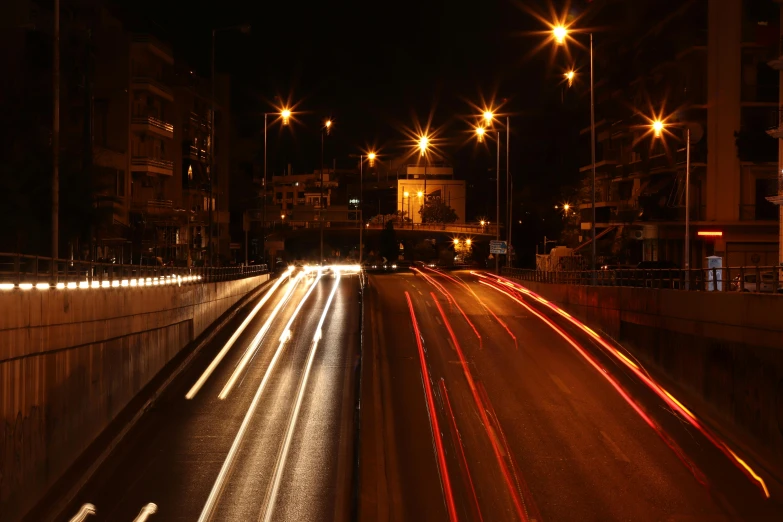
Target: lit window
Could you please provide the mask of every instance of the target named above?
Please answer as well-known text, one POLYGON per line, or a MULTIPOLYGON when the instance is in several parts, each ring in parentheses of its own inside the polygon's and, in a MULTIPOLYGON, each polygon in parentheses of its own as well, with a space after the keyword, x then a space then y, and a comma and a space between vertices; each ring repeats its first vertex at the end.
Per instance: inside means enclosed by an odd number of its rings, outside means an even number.
POLYGON ((193 172, 192 165, 189 165, 188 168, 188 179, 191 180, 193 179, 193 172))

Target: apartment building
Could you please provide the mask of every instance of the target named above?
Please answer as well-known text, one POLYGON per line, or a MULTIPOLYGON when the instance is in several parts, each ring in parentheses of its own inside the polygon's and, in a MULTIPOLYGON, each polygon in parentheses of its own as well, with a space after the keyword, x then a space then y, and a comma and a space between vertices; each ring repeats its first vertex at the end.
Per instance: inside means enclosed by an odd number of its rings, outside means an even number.
MULTIPOLYGON (((777 194, 766 197, 767 201, 778 206, 779 230, 779 241, 778 264, 783 266, 783 105, 779 105, 777 109, 771 112, 770 117, 770 124, 767 133, 778 141, 777 194)), ((777 55, 773 59, 768 62, 769 66, 778 72, 779 78, 779 104, 783 104, 783 37, 781 37, 777 55)), ((783 8, 780 9, 780 26, 783 27, 783 8)), ((779 6, 783 4, 782 0, 776 0, 779 6)))
MULTIPOLYGON (((667 260, 684 265, 686 154, 686 129, 690 129, 690 199, 687 206, 691 221, 691 267, 703 266, 706 256, 723 256, 724 264, 769 266, 778 262, 779 210, 766 198, 778 194, 778 146, 766 133, 770 112, 778 108, 780 81, 767 62, 778 56, 780 14, 769 14, 779 7, 770 0, 693 0, 685 2, 605 2, 615 18, 634 13, 629 18, 643 21, 634 32, 623 33, 626 43, 607 38, 596 46, 596 221, 599 261, 634 264, 640 261, 667 260), (667 122, 661 138, 654 137, 649 124, 659 115, 667 122)), ((592 218, 589 128, 583 128, 582 187, 579 206, 583 239, 588 239, 592 218)))
POLYGON ((457 217, 457 223, 465 223, 465 201, 466 193, 464 180, 455 179, 453 167, 443 164, 434 164, 430 165, 406 165, 404 176, 397 176, 397 211, 402 213, 414 223, 422 223, 422 217, 420 211, 426 200, 440 199, 455 210, 457 217))

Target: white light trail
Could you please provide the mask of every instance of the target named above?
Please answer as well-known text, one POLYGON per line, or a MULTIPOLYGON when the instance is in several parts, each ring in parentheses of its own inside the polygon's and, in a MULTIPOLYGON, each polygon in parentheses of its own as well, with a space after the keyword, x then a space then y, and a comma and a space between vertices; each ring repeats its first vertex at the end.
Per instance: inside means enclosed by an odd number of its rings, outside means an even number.
MULTIPOLYGON (((266 385, 283 351, 286 342, 282 339, 268 366, 260 384, 247 411, 242 423, 218 475, 208 498, 197 522, 207 522, 210 518, 216 503, 221 493, 237 453, 257 408, 266 385)), ((308 298, 321 278, 320 271, 295 310, 286 327, 287 331, 304 303, 308 298)))
POLYGON ((289 268, 274 284, 254 308, 216 356, 207 368, 188 392, 185 397, 189 400, 193 399, 201 388, 211 375, 233 345, 236 340, 255 316, 263 305, 264 305, 285 279, 290 278, 291 272, 289 268))
POLYGON ((84 503, 81 507, 77 513, 71 518, 69 522, 81 522, 85 520, 88 515, 92 515, 96 514, 96 509, 94 505, 90 503, 84 503))
POLYGON ((143 507, 137 516, 134 520, 134 522, 144 522, 153 514, 157 513, 157 505, 153 503, 149 503, 143 507))
POLYGON ((271 521, 275 506, 278 492, 282 478, 283 471, 297 422, 299 413, 307 384, 319 341, 322 336, 322 327, 340 282, 340 272, 336 271, 336 280, 330 294, 314 335, 304 374, 299 389, 294 409, 281 452, 276 465, 273 481, 263 520, 267 522, 271 521))
POLYGON ((303 274, 299 273, 295 279, 291 282, 285 295, 278 303, 254 338, 248 346, 240 361, 219 395, 219 399, 225 399, 228 395, 244 371, 247 365, 255 354, 261 342, 282 308, 289 300, 303 274))

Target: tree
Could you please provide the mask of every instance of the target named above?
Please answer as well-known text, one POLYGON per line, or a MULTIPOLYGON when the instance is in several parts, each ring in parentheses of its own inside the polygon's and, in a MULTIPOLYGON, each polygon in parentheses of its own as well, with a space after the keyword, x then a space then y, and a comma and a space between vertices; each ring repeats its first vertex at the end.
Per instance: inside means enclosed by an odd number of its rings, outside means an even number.
POLYGON ((380 242, 380 255, 388 260, 387 261, 397 260, 399 253, 399 246, 397 241, 393 223, 392 221, 388 221, 381 233, 380 242))
POLYGON ((437 198, 427 200, 419 211, 423 223, 452 223, 456 221, 458 217, 454 209, 452 208, 441 199, 437 198))

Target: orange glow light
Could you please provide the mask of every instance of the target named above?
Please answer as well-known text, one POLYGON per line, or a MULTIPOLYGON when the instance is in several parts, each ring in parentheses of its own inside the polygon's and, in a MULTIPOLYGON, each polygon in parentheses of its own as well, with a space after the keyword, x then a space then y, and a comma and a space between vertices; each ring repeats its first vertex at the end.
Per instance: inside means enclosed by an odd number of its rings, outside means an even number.
POLYGON ((716 237, 720 237, 723 235, 723 231, 698 231, 697 234, 699 236, 716 237))

